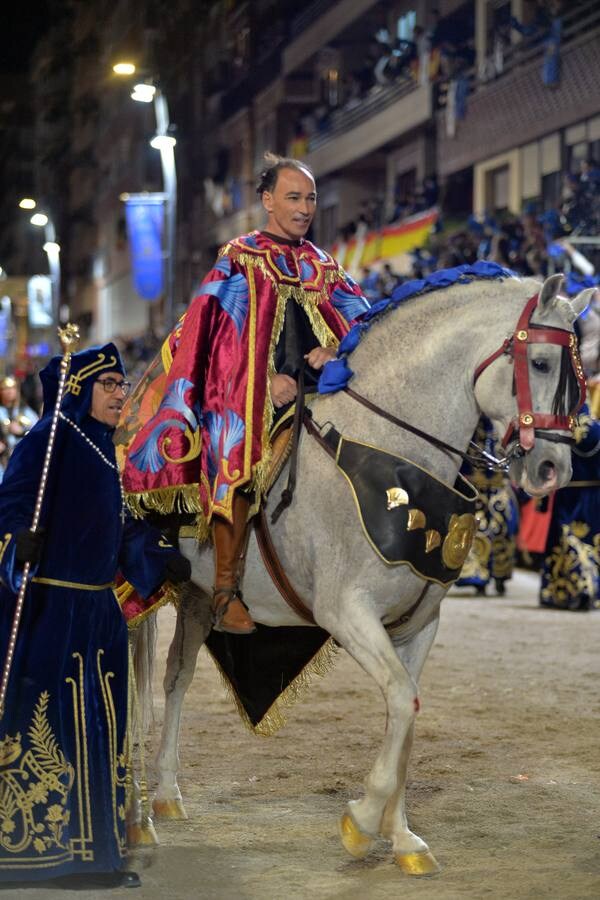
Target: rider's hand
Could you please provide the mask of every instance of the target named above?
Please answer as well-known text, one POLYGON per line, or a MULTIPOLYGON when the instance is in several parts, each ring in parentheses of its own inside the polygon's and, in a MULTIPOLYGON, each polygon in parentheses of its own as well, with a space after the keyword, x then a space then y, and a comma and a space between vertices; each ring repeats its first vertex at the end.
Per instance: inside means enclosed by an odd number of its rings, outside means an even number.
POLYGON ((45 538, 45 531, 41 529, 35 532, 30 529, 24 529, 16 533, 15 539, 16 543, 15 556, 17 562, 22 565, 28 562, 30 565, 35 566, 39 563, 42 554, 45 538))
POLYGON ((277 409, 291 402, 295 399, 297 392, 297 385, 294 379, 287 375, 283 374, 276 374, 271 377, 270 384, 270 393, 273 404, 277 409))
POLYGON ((330 347, 316 347, 304 356, 309 366, 316 370, 320 369, 328 362, 336 358, 337 352, 336 348, 330 347))

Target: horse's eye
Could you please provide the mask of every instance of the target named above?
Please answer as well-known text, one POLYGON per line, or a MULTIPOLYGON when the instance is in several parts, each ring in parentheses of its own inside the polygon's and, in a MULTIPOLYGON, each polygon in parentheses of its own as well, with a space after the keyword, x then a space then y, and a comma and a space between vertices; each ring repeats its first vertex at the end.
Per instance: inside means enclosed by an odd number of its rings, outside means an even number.
POLYGON ((547 359, 541 358, 533 359, 532 363, 533 367, 539 372, 544 373, 549 373, 550 367, 547 359))

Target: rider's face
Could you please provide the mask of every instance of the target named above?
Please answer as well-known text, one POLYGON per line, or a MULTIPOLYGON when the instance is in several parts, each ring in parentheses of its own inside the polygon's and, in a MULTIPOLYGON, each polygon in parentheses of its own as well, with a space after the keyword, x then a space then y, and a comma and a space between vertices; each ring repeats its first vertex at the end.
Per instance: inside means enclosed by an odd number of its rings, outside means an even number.
POLYGON ((285 168, 279 171, 276 183, 272 191, 264 191, 263 196, 263 205, 268 213, 267 230, 273 234, 291 240, 297 240, 305 236, 313 219, 316 208, 316 189, 314 180, 309 173, 289 168, 285 168))

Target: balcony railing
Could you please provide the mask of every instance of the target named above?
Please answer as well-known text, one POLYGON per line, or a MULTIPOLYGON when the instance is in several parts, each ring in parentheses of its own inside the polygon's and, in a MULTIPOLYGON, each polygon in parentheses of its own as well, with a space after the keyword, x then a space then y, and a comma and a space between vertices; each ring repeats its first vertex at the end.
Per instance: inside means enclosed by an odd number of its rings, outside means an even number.
POLYGON ((329 141, 366 121, 378 113, 386 109, 402 97, 410 93, 418 87, 413 79, 403 79, 392 85, 372 88, 368 95, 360 100, 357 105, 350 108, 343 108, 332 113, 325 130, 315 135, 309 139, 309 153, 317 150, 329 141))
MULTIPOLYGON (((478 72, 475 66, 461 73, 461 77, 467 78, 469 85, 469 93, 473 93, 490 83, 518 68, 522 68, 535 59, 543 57, 545 46, 545 35, 541 32, 525 38, 504 48, 499 61, 499 66, 495 63, 493 51, 487 58, 484 71, 478 72)), ((595 0, 580 0, 566 7, 560 17, 562 26, 561 31, 560 52, 573 41, 600 27, 600 4, 595 0)), ((439 84, 438 105, 445 106, 447 82, 439 84)))
POLYGON ((296 37, 313 23, 318 18, 330 9, 339 0, 313 0, 307 7, 292 20, 290 32, 292 38, 296 37))

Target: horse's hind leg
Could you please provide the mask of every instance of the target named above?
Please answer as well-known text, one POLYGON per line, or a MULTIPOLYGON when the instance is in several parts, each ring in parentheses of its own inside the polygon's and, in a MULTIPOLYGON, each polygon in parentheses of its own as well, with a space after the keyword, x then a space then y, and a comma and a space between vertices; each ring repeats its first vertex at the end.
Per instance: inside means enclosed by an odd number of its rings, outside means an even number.
MULTIPOLYGON (((350 802, 341 822, 341 835, 344 846, 351 854, 360 857, 367 853, 373 840, 381 831, 384 812, 389 801, 399 790, 403 791, 411 734, 416 713, 418 691, 416 681, 396 652, 389 637, 377 616, 355 589, 340 598, 336 609, 316 609, 319 624, 326 628, 374 679, 383 693, 387 710, 386 729, 383 744, 372 769, 365 780, 365 793, 362 799, 350 802), (405 750, 406 760, 401 759, 405 750)), ((422 854, 422 860, 430 856, 427 844, 405 827, 401 841, 403 854, 422 854)))
POLYGON ((156 760, 159 781, 152 807, 156 816, 166 818, 187 818, 177 780, 177 773, 179 766, 178 745, 181 711, 185 693, 193 678, 199 649, 204 642, 210 630, 210 607, 208 598, 195 585, 189 584, 183 591, 177 614, 177 621, 174 636, 168 652, 167 666, 163 685, 165 693, 165 707, 161 741, 156 760))

